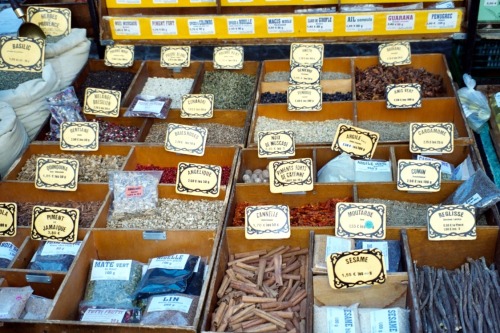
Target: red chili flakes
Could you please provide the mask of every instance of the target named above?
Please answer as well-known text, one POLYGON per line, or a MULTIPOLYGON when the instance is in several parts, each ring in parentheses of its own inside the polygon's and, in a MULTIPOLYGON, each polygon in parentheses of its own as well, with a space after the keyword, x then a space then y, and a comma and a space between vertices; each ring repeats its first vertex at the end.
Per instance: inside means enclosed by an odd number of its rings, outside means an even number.
MULTIPOLYGON (((164 171, 160 180, 160 183, 169 184, 175 184, 177 175, 177 167, 163 167, 152 165, 147 165, 137 164, 135 171, 147 171, 151 170, 164 171)), ((228 183, 231 171, 231 168, 227 166, 223 166, 222 168, 221 181, 221 185, 227 185, 228 183)))

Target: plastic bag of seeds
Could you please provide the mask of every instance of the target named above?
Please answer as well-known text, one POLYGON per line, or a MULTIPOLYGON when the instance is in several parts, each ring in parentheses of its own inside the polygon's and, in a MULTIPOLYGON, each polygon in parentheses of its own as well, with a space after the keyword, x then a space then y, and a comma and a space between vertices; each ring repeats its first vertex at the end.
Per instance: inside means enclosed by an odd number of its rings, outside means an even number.
POLYGON ((27 268, 33 270, 56 271, 64 272, 68 271, 81 245, 81 241, 78 241, 73 244, 68 243, 50 242, 42 242, 32 258, 27 268))
POLYGON ((74 88, 71 86, 64 89, 53 96, 46 98, 49 105, 49 109, 51 114, 50 125, 50 136, 54 138, 60 138, 60 127, 63 122, 81 122, 86 120, 82 114, 80 105, 75 92, 74 88))
POLYGON ((12 260, 14 258, 18 251, 18 249, 13 243, 9 242, 1 242, 0 245, 0 268, 4 268, 8 267, 12 260))
POLYGON ((116 323, 139 323, 141 318, 141 313, 140 309, 136 308, 114 308, 110 307, 90 306, 84 306, 80 308, 79 320, 86 322, 116 323))
POLYGON ((124 117, 144 117, 153 118, 166 119, 169 111, 172 100, 169 98, 159 96, 141 95, 137 95, 132 102, 125 113, 124 112, 124 117))
POLYGON ((185 294, 193 295, 198 296, 201 294, 201 290, 203 286, 203 283, 205 279, 206 268, 206 264, 205 263, 206 259, 200 259, 197 265, 194 270, 193 276, 190 281, 184 293, 185 294))
POLYGON ((24 287, 8 287, 0 288, 0 319, 18 319, 21 315, 29 298, 33 294, 33 289, 29 286, 24 287))
POLYGON ((478 132, 481 127, 489 120, 491 113, 487 97, 481 92, 474 89, 476 82, 470 75, 464 73, 463 79, 466 86, 458 90, 457 93, 461 103, 468 123, 475 132, 478 132))
POLYGON ((199 298, 199 296, 197 296, 175 293, 173 294, 166 294, 154 296, 148 298, 146 310, 144 312, 141 320, 141 324, 152 325, 165 325, 188 326, 193 326, 199 298))
POLYGON ((31 320, 41 320, 45 319, 48 313, 50 307, 53 301, 54 300, 43 297, 35 295, 31 295, 28 300, 25 307, 22 315, 21 316, 22 319, 31 320))
POLYGON ((200 257, 187 254, 175 254, 167 256, 150 259, 147 270, 135 293, 135 299, 140 300, 154 295, 168 293, 184 293, 187 288, 200 261, 200 257))

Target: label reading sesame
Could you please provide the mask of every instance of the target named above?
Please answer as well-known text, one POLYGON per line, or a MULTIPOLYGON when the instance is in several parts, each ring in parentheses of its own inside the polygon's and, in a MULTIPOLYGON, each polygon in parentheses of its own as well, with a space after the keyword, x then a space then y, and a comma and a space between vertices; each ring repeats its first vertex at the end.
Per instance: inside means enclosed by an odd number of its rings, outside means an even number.
POLYGON ((386 31, 409 31, 414 30, 415 24, 415 13, 405 13, 403 14, 388 14, 386 17, 386 31))
POLYGON ((63 122, 60 126, 60 149, 67 151, 97 151, 99 146, 99 122, 63 122))
POLYGON ((122 36, 126 36, 130 35, 133 36, 137 36, 141 35, 140 27, 139 22, 138 20, 114 20, 113 23, 114 30, 116 35, 122 36))
POLYGON ((306 31, 309 33, 330 33, 334 31, 334 27, 333 23, 334 21, 334 17, 332 16, 312 16, 306 18, 306 31))
POLYGON ((217 197, 220 192, 220 188, 222 168, 216 165, 197 164, 180 162, 178 168, 176 182, 176 193, 196 196, 217 197))
POLYGON ((58 242, 73 243, 77 240, 79 217, 79 210, 77 209, 59 207, 41 206, 37 205, 33 207, 33 211, 31 229, 31 239, 38 240, 58 242))
POLYGON ((12 237, 16 235, 17 229, 17 204, 13 202, 0 202, 0 237, 12 237))
POLYGON ((205 151, 206 141, 208 132, 206 128, 172 123, 167 124, 166 140, 164 146, 166 151, 169 151, 181 154, 199 156, 203 156, 205 151))
POLYGON ((107 66, 122 68, 132 67, 134 60, 134 45, 121 45, 115 44, 117 45, 108 45, 106 46, 104 58, 105 64, 107 66))
POLYGON ((271 18, 267 18, 267 32, 270 34, 291 33, 295 32, 294 31, 294 21, 293 17, 281 17, 283 18, 269 17, 271 18))
POLYGON ((190 66, 191 46, 163 46, 161 49, 160 66, 169 68, 188 67, 190 66))
POLYGON ((191 298, 177 295, 173 296, 167 295, 162 296, 153 296, 147 309, 147 312, 166 311, 173 311, 185 313, 189 313, 190 308, 193 300, 191 298))
POLYGON ((287 130, 279 130, 275 131, 262 131, 258 132, 258 138, 257 142, 258 146, 258 157, 261 158, 270 158, 268 157, 279 158, 293 156, 295 155, 295 136, 293 131, 287 130))
POLYGON ((78 180, 79 161, 75 159, 68 159, 50 158, 40 157, 36 159, 35 184, 35 188, 40 189, 62 191, 77 191, 78 180))
POLYGON ((88 308, 83 315, 81 321, 84 322, 112 323, 122 323, 123 320, 127 311, 122 309, 100 309, 88 308))
POLYGON ((13 243, 9 242, 1 242, 0 245, 0 259, 6 259, 10 261, 14 258, 17 253, 18 249, 13 243))
POLYGON ((0 39, 0 65, 0 71, 38 72, 42 72, 45 58, 45 40, 40 38, 15 37, 3 36, 0 39))
POLYGON ((249 206, 245 208, 245 239, 285 239, 290 238, 291 231, 290 226, 290 220, 289 207, 284 205, 269 205, 265 206, 249 206))
POLYGON ((215 33, 215 26, 214 19, 189 19, 188 22, 189 34, 192 35, 214 35, 215 33))
POLYGON ((242 69, 244 60, 244 51, 243 47, 239 46, 232 47, 215 47, 213 56, 214 66, 215 69, 242 69))
POLYGON ((243 34, 248 35, 255 34, 255 22, 253 17, 251 18, 227 18, 227 29, 229 34, 232 35, 243 34))
POLYGON ((358 316, 357 310, 349 308, 339 307, 335 307, 327 306, 326 309, 326 323, 327 329, 325 333, 354 333, 359 331, 358 316))
POLYGON ((422 92, 420 84, 412 83, 410 84, 391 84, 386 86, 386 104, 388 109, 420 108, 422 105, 422 92))
POLYGON ((379 59, 379 63, 383 66, 393 66, 406 65, 411 63, 411 48, 409 42, 399 42, 395 43, 380 44, 378 47, 379 59))
POLYGON ((428 239, 437 241, 442 240, 473 240, 477 239, 476 230, 475 207, 470 205, 441 205, 437 206, 432 206, 427 210, 428 233, 428 239))
POLYGON ((181 113, 181 118, 213 118, 214 98, 214 94, 187 94, 182 96, 181 113))
POLYGON ((337 129, 331 148, 333 150, 344 152, 352 156, 367 159, 371 159, 375 151, 379 138, 379 133, 373 132, 356 127, 346 124, 340 124, 337 129))
POLYGON ((454 149, 454 123, 410 123, 410 152, 414 153, 433 154, 441 154, 452 153, 454 149))
POLYGON ((375 239, 385 239, 386 231, 386 206, 382 204, 370 204, 348 203, 337 203, 336 207, 335 218, 336 223, 335 228, 335 234, 337 237, 352 238, 375 239))
POLYGON ((28 22, 38 25, 46 35, 55 37, 66 36, 71 32, 71 11, 67 8, 46 7, 30 6, 27 10, 26 16, 28 22))
POLYGON ((440 190, 441 180, 441 163, 439 162, 398 159, 397 182, 397 189, 401 191, 422 192, 437 192, 440 190))
POLYGON ((373 31, 374 27, 374 15, 346 15, 345 32, 368 32, 373 31))
POLYGON ((311 158, 301 158, 303 159, 298 159, 275 161, 269 162, 270 189, 271 193, 287 193, 303 191, 312 191, 314 186, 313 181, 313 164, 311 158))
POLYGON ((97 116, 112 117, 118 117, 119 115, 121 100, 121 92, 117 90, 109 90, 93 88, 85 88, 84 103, 83 111, 85 114, 89 114, 97 116))
POLYGON ((322 108, 322 89, 321 85, 292 85, 287 88, 288 111, 320 111, 322 108))
POLYGON ((441 12, 439 13, 429 13, 427 21, 427 29, 431 30, 448 29, 453 29, 457 27, 458 21, 458 12, 441 12))
POLYGON ((177 27, 177 23, 176 19, 151 19, 151 22, 150 20, 152 34, 155 36, 166 36, 177 35, 178 33, 177 27))

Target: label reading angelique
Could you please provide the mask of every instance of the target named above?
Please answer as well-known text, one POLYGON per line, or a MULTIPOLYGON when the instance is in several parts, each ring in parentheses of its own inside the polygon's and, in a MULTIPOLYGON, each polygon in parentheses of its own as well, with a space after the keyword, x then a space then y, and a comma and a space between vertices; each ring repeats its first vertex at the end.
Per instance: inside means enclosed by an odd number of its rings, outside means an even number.
POLYGON ((441 154, 452 153, 454 149, 454 123, 410 123, 410 152, 414 153, 429 154, 441 154))
POLYGON ((401 191, 424 192, 437 192, 440 190, 441 180, 441 163, 439 162, 400 159, 398 160, 397 181, 397 189, 401 191))
POLYGON ((246 239, 285 239, 290 237, 290 220, 289 207, 284 205, 269 205, 265 206, 249 206, 245 208, 245 235, 246 239))
POLYGON ((0 70, 5 71, 36 72, 42 72, 44 64, 45 46, 45 40, 40 38, 16 37, 2 36, 0 39, 0 64, 0 70))
POLYGON ((181 113, 181 118, 213 118, 214 98, 214 94, 187 94, 182 96, 181 113))
POLYGON ((414 83, 409 84, 391 84, 386 86, 386 101, 388 109, 419 108, 422 106, 422 92, 420 84, 414 83))
POLYGON ((322 87, 319 85, 290 85, 287 90, 288 107, 288 111, 321 111, 322 107, 322 87))
POLYGON ((36 188, 41 189, 63 191, 76 191, 78 183, 79 160, 73 159, 67 159, 51 158, 39 157, 36 161, 35 186, 36 188))
POLYGON ((77 240, 79 217, 79 210, 77 209, 59 207, 39 206, 34 206, 33 210, 31 230, 31 239, 36 240, 55 241, 60 242, 73 243, 77 240))
POLYGON ((168 123, 167 128, 165 146, 165 150, 181 154, 198 156, 202 156, 204 155, 207 136, 208 132, 206 128, 172 123, 168 123))
POLYGON ((352 156, 367 159, 371 159, 374 153, 378 143, 379 137, 378 133, 366 130, 346 124, 340 124, 337 129, 331 148, 333 150, 344 152, 352 156))
POLYGON ((104 58, 106 66, 116 67, 120 68, 124 68, 131 67, 134 61, 134 45, 121 45, 115 44, 117 45, 108 45, 106 46, 104 58))
POLYGON ((380 44, 378 47, 379 59, 379 63, 383 66, 394 66, 411 64, 411 48, 409 42, 398 42, 396 43, 392 43, 380 44))
POLYGON ((275 158, 279 158, 293 156, 295 155, 295 136, 293 131, 289 130, 279 130, 275 131, 262 131, 258 132, 258 138, 257 142, 258 146, 258 158, 268 158, 270 157, 275 158))
POLYGON ((160 66, 169 68, 182 67, 190 67, 191 46, 162 46, 161 51, 160 66))
POLYGON ((271 193, 286 193, 304 191, 312 191, 314 186, 313 181, 313 164, 311 158, 301 158, 303 159, 298 159, 275 161, 269 162, 270 189, 271 193))
POLYGON ((214 66, 215 69, 242 69, 244 61, 244 50, 242 46, 232 46, 230 47, 215 47, 213 56, 214 66))
POLYGON ((0 237, 12 237, 16 235, 17 229, 17 204, 12 202, 0 202, 0 237))
POLYGON ((336 206, 335 219, 336 223, 335 232, 336 237, 353 238, 376 239, 385 239, 386 229, 386 206, 382 204, 339 203, 338 203, 336 206))
POLYGON ((99 146, 99 122, 63 122, 60 126, 60 149, 67 151, 97 151, 99 146))
POLYGON ((59 37, 60 36, 66 36, 70 33, 71 29, 71 12, 68 8, 42 7, 34 6, 30 6, 27 10, 27 21, 35 24, 39 26, 45 34, 47 36, 59 37))
POLYGON ((176 184, 176 193, 197 196, 215 197, 219 196, 222 170, 221 166, 213 165, 197 164, 180 162, 178 165, 176 184))
POLYGON ((470 205, 442 205, 438 206, 432 206, 427 210, 428 233, 428 239, 432 241, 447 240, 474 240, 477 238, 476 231, 475 206, 470 205))
POLYGON ((88 114, 99 116, 112 117, 118 117, 121 101, 121 92, 114 90, 109 90, 93 88, 86 88, 85 93, 83 113, 88 114))

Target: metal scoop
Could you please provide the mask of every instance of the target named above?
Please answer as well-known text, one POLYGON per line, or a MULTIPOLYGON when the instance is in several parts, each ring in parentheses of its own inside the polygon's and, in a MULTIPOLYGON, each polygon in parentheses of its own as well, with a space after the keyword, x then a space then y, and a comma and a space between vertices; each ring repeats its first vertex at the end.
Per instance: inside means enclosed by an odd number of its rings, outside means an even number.
POLYGON ((10 0, 11 6, 15 13, 17 17, 23 20, 23 22, 18 30, 18 37, 40 38, 45 40, 46 36, 40 27, 34 23, 26 22, 26 18, 25 14, 23 10, 17 2, 16 0, 10 0))

